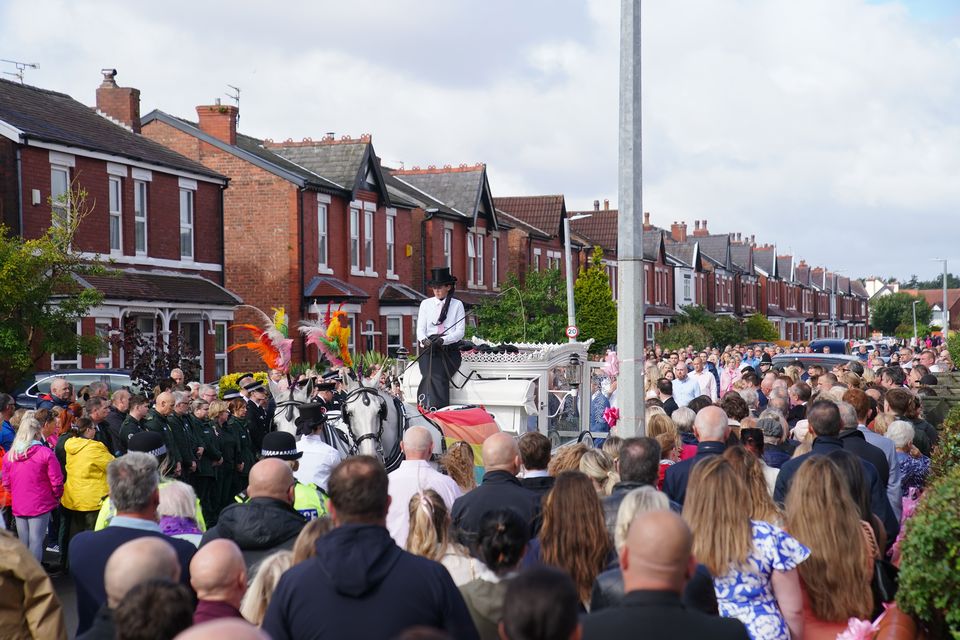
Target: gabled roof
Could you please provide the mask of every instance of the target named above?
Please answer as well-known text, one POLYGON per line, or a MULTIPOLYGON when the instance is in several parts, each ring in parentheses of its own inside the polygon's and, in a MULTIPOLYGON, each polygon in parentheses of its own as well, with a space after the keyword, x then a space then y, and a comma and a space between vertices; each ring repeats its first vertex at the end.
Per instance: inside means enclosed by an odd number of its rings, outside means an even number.
POLYGON ((750 275, 754 275, 754 270, 753 247, 747 243, 731 243, 730 250, 730 255, 732 264, 735 269, 750 275))
POLYGON ((203 277, 181 273, 140 271, 131 269, 123 269, 107 275, 87 275, 74 277, 81 286, 98 290, 109 300, 126 300, 177 303, 194 303, 232 307, 243 302, 239 297, 223 287, 203 277))
POLYGON ((436 199, 431 195, 416 188, 393 175, 393 169, 386 167, 382 167, 382 174, 392 202, 410 204, 411 208, 418 207, 424 210, 433 210, 442 217, 449 217, 462 220, 462 215, 436 199))
POLYGON ((777 256, 777 274, 786 282, 794 282, 793 265, 793 260, 792 256, 777 256))
POLYGON ((485 164, 481 163, 473 166, 463 165, 456 167, 448 165, 439 168, 434 166, 424 169, 417 167, 410 169, 393 170, 393 175, 401 181, 441 202, 468 220, 471 225, 475 224, 480 213, 486 210, 492 230, 497 228, 496 206, 490 190, 485 164))
POLYGON ((512 217, 533 227, 550 237, 561 236, 562 219, 566 214, 564 197, 560 195, 547 195, 543 196, 528 196, 498 197, 493 200, 498 210, 506 212, 512 217))
POLYGON ((51 143, 84 150, 103 153, 149 164, 225 180, 224 176, 146 137, 136 133, 77 101, 68 95, 0 79, 0 134, 20 144, 28 144, 32 141, 51 143))
POLYGON ((760 275, 773 278, 778 277, 777 268, 777 264, 775 247, 771 246, 758 247, 754 246, 753 250, 755 271, 760 275))
POLYGON ((721 268, 732 271, 733 267, 730 256, 730 237, 726 234, 712 234, 714 235, 694 236, 699 244, 702 255, 721 268))
POLYGON ((345 301, 364 301, 371 297, 362 289, 332 276, 313 276, 304 289, 304 298, 319 298, 324 300, 345 301))
POLYGON ((843 276, 838 275, 836 279, 837 283, 836 287, 838 292, 842 294, 850 294, 850 278, 843 276))
MULTIPOLYGON (((850 293, 856 297, 869 298, 869 294, 861 281, 856 279, 850 279, 850 293)), ((942 294, 941 296, 941 304, 942 302, 942 294)), ((949 303, 949 296, 948 301, 949 303)))
POLYGON ((378 193, 384 202, 389 202, 389 197, 378 159, 373 150, 370 136, 365 135, 357 139, 346 137, 339 139, 328 137, 318 141, 307 139, 297 142, 290 140, 282 142, 264 141, 264 146, 285 159, 329 180, 342 189, 352 194, 361 189, 378 193))
POLYGON ((644 232, 643 237, 643 260, 654 262, 661 258, 666 262, 666 253, 663 232, 644 232))
POLYGON ((197 123, 171 115, 159 110, 154 110, 141 118, 142 125, 146 125, 155 121, 163 123, 269 172, 302 187, 315 189, 330 193, 343 193, 338 185, 276 154, 263 146, 263 142, 256 138, 237 133, 237 145, 232 145, 202 131, 197 123))
POLYGON ((699 244, 694 240, 688 240, 686 242, 666 244, 666 250, 668 258, 672 258, 682 266, 693 269, 696 271, 702 271, 702 257, 699 250, 699 244))
POLYGON ((794 267, 794 278, 796 282, 803 286, 807 287, 811 287, 811 270, 809 266, 801 261, 801 262, 794 267))
POLYGON ((514 228, 522 230, 531 236, 543 240, 549 240, 551 235, 542 230, 515 217, 506 212, 501 209, 497 209, 497 213, 500 221, 514 228))
POLYGON ((590 217, 583 218, 571 222, 571 232, 578 234, 591 243, 600 247, 607 252, 616 253, 618 246, 618 224, 617 217, 619 212, 615 209, 605 209, 598 211, 594 210, 578 212, 567 212, 570 217, 581 214, 589 214, 590 217))
POLYGON ((381 285, 378 293, 378 297, 381 305, 417 305, 427 297, 408 286, 397 282, 388 282, 381 285))

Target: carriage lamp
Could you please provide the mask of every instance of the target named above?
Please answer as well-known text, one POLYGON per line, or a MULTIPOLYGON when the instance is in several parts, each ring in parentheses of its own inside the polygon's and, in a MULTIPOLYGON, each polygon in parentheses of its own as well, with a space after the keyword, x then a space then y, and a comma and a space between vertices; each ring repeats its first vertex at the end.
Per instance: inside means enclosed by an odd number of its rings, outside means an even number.
POLYGON ((582 365, 578 354, 574 353, 570 356, 568 368, 569 376, 569 383, 572 388, 576 388, 580 386, 582 371, 582 365))

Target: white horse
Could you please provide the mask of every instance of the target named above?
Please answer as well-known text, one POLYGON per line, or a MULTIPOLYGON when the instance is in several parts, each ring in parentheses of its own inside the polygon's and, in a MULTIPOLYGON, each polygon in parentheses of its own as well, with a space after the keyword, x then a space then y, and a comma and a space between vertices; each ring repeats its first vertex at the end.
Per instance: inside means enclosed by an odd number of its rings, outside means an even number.
POLYGON ((275 401, 276 409, 273 421, 276 429, 296 436, 299 432, 295 421, 299 416, 299 406, 308 402, 313 390, 313 379, 301 385, 290 379, 287 389, 283 389, 271 380, 270 389, 275 401))

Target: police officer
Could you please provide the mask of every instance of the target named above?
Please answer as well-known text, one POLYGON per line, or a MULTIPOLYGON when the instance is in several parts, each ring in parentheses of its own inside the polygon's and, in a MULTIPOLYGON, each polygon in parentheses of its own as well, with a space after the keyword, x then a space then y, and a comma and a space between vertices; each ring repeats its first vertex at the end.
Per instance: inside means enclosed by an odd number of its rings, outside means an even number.
MULTIPOLYGON (((299 460, 304 454, 297 450, 296 439, 292 434, 280 430, 266 434, 263 440, 263 447, 261 451, 261 459, 270 458, 278 458, 287 462, 295 473, 299 467, 299 460)), ((293 508, 308 520, 312 520, 327 515, 327 497, 314 483, 306 484, 296 481, 293 508)), ((245 491, 236 496, 236 502, 245 502, 249 499, 245 491)))

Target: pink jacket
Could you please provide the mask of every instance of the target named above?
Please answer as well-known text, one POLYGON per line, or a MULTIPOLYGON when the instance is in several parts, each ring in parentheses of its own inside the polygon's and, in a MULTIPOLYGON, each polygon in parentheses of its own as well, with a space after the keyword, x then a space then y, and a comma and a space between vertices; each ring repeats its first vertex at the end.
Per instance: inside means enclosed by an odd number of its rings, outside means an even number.
POLYGON ((34 444, 28 448, 25 458, 14 460, 12 451, 3 459, 2 474, 2 484, 11 494, 13 515, 21 517, 30 517, 44 514, 56 508, 63 493, 63 475, 58 461, 53 451, 42 445, 34 444))

